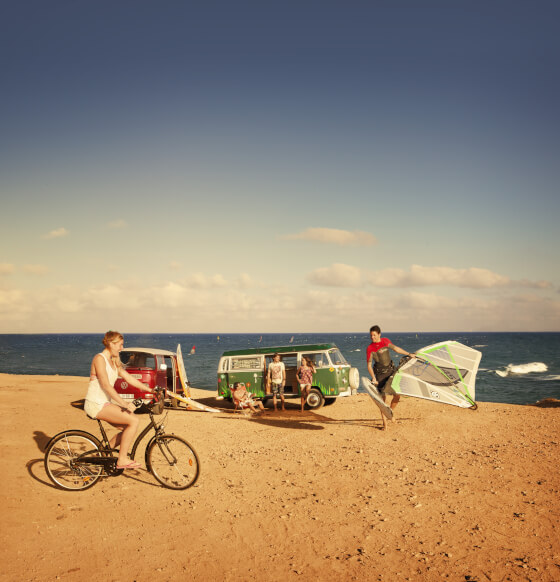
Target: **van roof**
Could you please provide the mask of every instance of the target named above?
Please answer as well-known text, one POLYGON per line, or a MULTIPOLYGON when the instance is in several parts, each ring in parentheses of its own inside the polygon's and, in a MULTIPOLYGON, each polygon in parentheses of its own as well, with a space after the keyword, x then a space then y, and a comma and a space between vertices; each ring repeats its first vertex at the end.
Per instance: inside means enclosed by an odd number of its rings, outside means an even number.
POLYGON ((320 351, 332 349, 338 347, 333 343, 329 343, 325 344, 294 345, 271 347, 264 347, 235 350, 231 350, 223 352, 222 357, 243 355, 270 354, 278 353, 281 354, 297 352, 301 352, 320 351))

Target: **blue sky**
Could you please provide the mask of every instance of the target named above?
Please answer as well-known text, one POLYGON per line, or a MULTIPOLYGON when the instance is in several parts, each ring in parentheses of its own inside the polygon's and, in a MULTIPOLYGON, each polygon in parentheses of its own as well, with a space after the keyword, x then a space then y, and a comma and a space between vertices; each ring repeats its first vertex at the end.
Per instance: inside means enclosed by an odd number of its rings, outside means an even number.
POLYGON ((111 328, 126 332, 241 332, 360 331, 377 322, 386 331, 559 330, 559 109, 559 5, 555 2, 235 2, 117 2, 4 2, 0 8, 0 59, 3 89, 0 93, 0 332, 101 332, 111 328))

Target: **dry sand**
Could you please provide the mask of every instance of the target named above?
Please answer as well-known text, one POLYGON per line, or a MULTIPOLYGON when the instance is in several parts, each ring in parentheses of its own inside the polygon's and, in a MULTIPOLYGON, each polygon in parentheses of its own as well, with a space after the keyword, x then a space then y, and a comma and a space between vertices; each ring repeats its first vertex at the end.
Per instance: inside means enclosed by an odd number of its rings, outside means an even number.
POLYGON ((487 581, 515 580, 560 581, 559 479, 560 403, 554 400, 542 407, 481 403, 477 412, 408 398, 399 403, 396 422, 382 432, 378 411, 366 394, 343 399, 316 412, 299 412, 294 401, 284 413, 267 410, 262 416, 249 418, 233 412, 228 402, 217 402, 204 391, 192 391, 206 403, 221 407, 221 414, 169 411, 167 429, 185 438, 197 449, 203 469, 195 487, 179 492, 163 489, 145 469, 101 481, 85 492, 64 492, 50 484, 43 467, 43 448, 50 437, 66 428, 81 428, 97 434, 97 425, 70 403, 84 398, 87 378, 48 376, 19 376, 0 374, 2 457, 1 491, 3 508, 0 580, 18 581, 211 581, 436 580, 487 581))

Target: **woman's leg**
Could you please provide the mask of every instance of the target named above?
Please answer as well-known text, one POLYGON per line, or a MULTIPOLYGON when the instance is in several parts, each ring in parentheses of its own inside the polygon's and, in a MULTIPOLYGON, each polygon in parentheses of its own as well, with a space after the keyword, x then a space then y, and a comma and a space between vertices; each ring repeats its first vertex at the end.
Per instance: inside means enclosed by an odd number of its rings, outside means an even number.
POLYGON ((130 462, 128 455, 128 450, 131 445, 137 430, 139 422, 138 417, 132 413, 124 410, 118 406, 111 403, 103 408, 98 414, 97 418, 106 422, 122 430, 120 440, 117 435, 115 439, 115 445, 120 442, 120 449, 117 464, 123 466, 130 462))
POLYGON ((309 385, 305 384, 301 386, 301 409, 302 413, 304 411, 304 407, 308 394, 309 389, 309 385))
POLYGON ((112 449, 116 449, 120 448, 124 428, 126 428, 121 425, 117 428, 119 428, 119 432, 116 433, 110 440, 110 445, 112 449))

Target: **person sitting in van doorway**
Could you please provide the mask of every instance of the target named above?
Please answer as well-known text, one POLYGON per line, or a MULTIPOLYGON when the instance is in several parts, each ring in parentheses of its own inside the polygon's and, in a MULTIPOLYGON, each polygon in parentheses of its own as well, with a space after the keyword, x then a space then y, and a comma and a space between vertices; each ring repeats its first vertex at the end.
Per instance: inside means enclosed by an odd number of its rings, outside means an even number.
POLYGON ((390 407, 394 411, 400 399, 400 395, 391 387, 392 379, 396 370, 389 351, 390 349, 405 356, 411 356, 412 354, 395 345, 387 338, 381 338, 381 331, 379 326, 375 325, 370 328, 370 335, 372 342, 367 349, 367 367, 372 379, 373 384, 376 386, 384 401, 386 400, 386 395, 394 395, 390 407))
POLYGON ((297 372, 297 380, 300 386, 301 406, 301 412, 304 412, 304 405, 311 389, 313 380, 313 375, 316 371, 312 361, 308 358, 304 356, 302 359, 301 365, 297 372))
POLYGON ((281 402, 282 410, 285 411, 285 404, 284 391, 286 379, 286 372, 284 363, 282 362, 279 354, 275 352, 273 359, 268 368, 268 379, 273 395, 273 400, 274 410, 277 411, 277 395, 279 394, 281 402))

